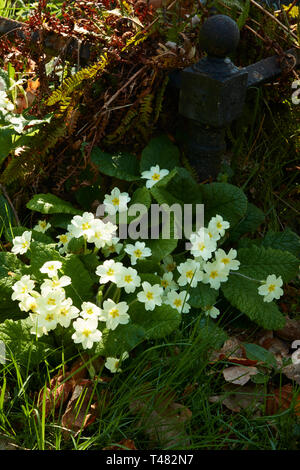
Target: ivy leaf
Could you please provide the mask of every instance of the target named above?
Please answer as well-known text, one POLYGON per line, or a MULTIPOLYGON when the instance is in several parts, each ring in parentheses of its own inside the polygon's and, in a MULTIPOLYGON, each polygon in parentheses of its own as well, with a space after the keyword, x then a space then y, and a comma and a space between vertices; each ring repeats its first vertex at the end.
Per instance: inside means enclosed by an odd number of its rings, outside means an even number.
POLYGON ((287 228, 282 232, 268 231, 262 242, 262 246, 267 247, 271 247, 274 249, 278 249, 288 251, 294 255, 298 257, 300 256, 300 237, 296 233, 291 230, 287 228))
POLYGON ((213 183, 201 185, 201 189, 203 198, 202 203, 203 201, 205 212, 205 222, 207 225, 211 218, 219 214, 227 221, 229 221, 232 229, 245 215, 247 210, 247 199, 242 190, 235 186, 227 183, 213 183))
POLYGON ((196 287, 189 290, 190 297, 188 302, 192 307, 197 308, 203 308, 209 306, 213 306, 215 303, 219 294, 219 290, 213 289, 207 284, 199 283, 196 287))
POLYGON ((137 302, 130 307, 130 315, 132 322, 144 328, 145 332, 145 337, 148 339, 158 339, 163 338, 173 332, 177 328, 178 328, 181 322, 181 315, 177 310, 167 305, 158 306, 152 311, 146 311, 143 304, 137 302))
POLYGON ((74 208, 71 203, 67 202, 52 194, 37 194, 27 203, 26 207, 31 210, 39 212, 45 214, 51 214, 64 213, 76 215, 83 212, 74 208))
POLYGON ((151 139, 146 148, 143 150, 140 165, 140 172, 147 171, 153 166, 159 165, 160 169, 164 169, 173 170, 174 167, 179 166, 179 162, 180 154, 178 147, 175 146, 166 135, 162 135, 151 139))
POLYGON ((10 353, 14 360, 22 366, 25 367, 34 367, 43 362, 53 349, 51 347, 51 341, 48 337, 46 341, 42 338, 36 339, 34 335, 30 333, 30 325, 28 319, 15 321, 8 319, 0 324, 0 341, 4 342, 6 349, 7 362, 10 360, 10 353))
POLYGON ((102 151, 99 147, 95 147, 91 154, 91 159, 93 163, 97 166, 100 172, 108 176, 114 177, 121 180, 130 181, 135 181, 140 179, 140 175, 138 162, 137 157, 128 153, 124 153, 120 152, 112 155, 102 151))

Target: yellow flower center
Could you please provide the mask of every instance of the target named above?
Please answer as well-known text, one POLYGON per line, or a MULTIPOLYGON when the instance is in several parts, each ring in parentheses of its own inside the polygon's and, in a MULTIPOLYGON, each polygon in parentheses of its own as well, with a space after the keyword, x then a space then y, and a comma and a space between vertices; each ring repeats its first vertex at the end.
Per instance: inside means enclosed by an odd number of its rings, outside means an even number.
POLYGON ((205 249, 205 245, 202 241, 202 243, 198 243, 198 249, 199 251, 203 251, 205 249))
POLYGON ((21 293, 26 293, 28 289, 28 286, 26 285, 24 285, 22 289, 21 293))
POLYGON ((161 280, 161 283, 162 287, 166 288, 166 286, 167 288, 169 284, 167 280, 161 280))
POLYGON ((124 278, 124 280, 127 284, 128 283, 132 282, 133 279, 132 278, 130 275, 126 275, 124 278))
POLYGON ((87 222, 85 223, 83 223, 82 226, 82 230, 87 230, 91 228, 90 224, 87 222))
POLYGON ((218 229, 222 229, 222 223, 220 222, 218 222, 216 226, 217 226, 218 229))
POLYGON ((88 315, 92 315, 93 314, 93 310, 94 309, 90 308, 86 310, 86 312, 88 315))
POLYGON ((45 221, 41 221, 39 225, 40 225, 41 228, 45 228, 46 226, 46 222, 45 221))
POLYGON ((112 202, 114 206, 118 206, 119 204, 119 198, 115 197, 116 198, 112 199, 112 202))
POLYGON ((192 279, 194 274, 195 273, 191 270, 190 270, 186 272, 186 276, 188 279, 192 279))
POLYGON ((65 235, 61 235, 59 238, 60 242, 64 244, 68 242, 68 237, 65 235))
POLYGON ((210 276, 210 277, 214 279, 218 276, 218 272, 216 271, 211 271, 210 276))
POLYGON ((52 282, 52 286, 53 288, 61 286, 60 285, 60 281, 55 280, 53 281, 52 282))
POLYGON ((146 297, 148 300, 152 300, 154 296, 152 292, 147 292, 146 297))
POLYGON ((175 263, 171 263, 166 266, 166 270, 169 272, 174 270, 176 266, 175 263))
POLYGON ((109 268, 107 272, 108 277, 109 276, 112 276, 114 274, 114 270, 111 268, 109 268))
POLYGON ((49 306, 50 305, 56 305, 56 300, 53 298, 49 298, 47 302, 49 306))
POLYGON ((66 316, 67 316, 68 312, 69 311, 65 308, 61 308, 59 313, 61 314, 59 315, 66 316))
POLYGON ((222 263, 227 264, 231 261, 230 260, 229 258, 223 258, 221 261, 222 263))
POLYGON ((54 314, 50 313, 49 312, 45 318, 46 321, 53 321, 54 317, 54 314))
POLYGON ((141 250, 138 249, 134 251, 134 256, 135 254, 136 258, 140 258, 142 255, 142 254, 141 250))
POLYGON ((118 309, 114 308, 115 309, 111 309, 109 313, 113 318, 115 318, 119 316, 119 313, 118 309))
POLYGON ((182 300, 180 299, 176 299, 175 301, 174 299, 174 304, 176 308, 180 307, 182 304, 182 300))
POLYGON ((152 176, 152 178, 154 181, 158 181, 160 178, 160 174, 156 173, 155 172, 152 176))
POLYGON ((85 337, 87 337, 91 334, 91 330, 85 329, 84 329, 82 333, 85 337))
POLYGON ((268 291, 271 292, 275 290, 275 285, 274 284, 270 284, 268 287, 268 291))
POLYGON ((29 245, 27 241, 26 241, 22 243, 22 248, 24 249, 28 247, 29 245))

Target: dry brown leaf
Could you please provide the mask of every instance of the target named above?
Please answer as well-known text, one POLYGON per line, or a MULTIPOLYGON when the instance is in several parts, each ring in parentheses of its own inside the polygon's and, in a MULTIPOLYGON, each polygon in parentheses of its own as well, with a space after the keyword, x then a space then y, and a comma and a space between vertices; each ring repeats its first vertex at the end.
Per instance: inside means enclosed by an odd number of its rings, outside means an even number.
POLYGON ((220 402, 230 410, 234 412, 239 412, 243 409, 248 409, 246 408, 252 407, 254 412, 260 413, 259 406, 260 408, 260 404, 264 402, 264 386, 255 384, 248 384, 242 387, 232 384, 224 384, 224 393, 221 395, 209 397, 209 401, 212 403, 216 403, 220 402))
POLYGON ((276 336, 277 336, 285 340, 292 341, 296 340, 300 340, 300 320, 298 319, 292 319, 287 316, 286 317, 286 323, 284 327, 284 328, 275 331, 276 336))
POLYGON ((282 373, 289 379, 295 381, 299 386, 300 384, 300 369, 299 364, 291 364, 286 366, 281 369, 282 373))
POLYGON ((233 366, 232 366, 223 370, 223 375, 226 381, 237 385, 245 385, 251 378, 251 376, 255 375, 258 373, 258 369, 255 367, 233 366))
POLYGON ((123 439, 116 445, 109 446, 102 449, 103 450, 115 450, 119 451, 126 450, 137 450, 137 449, 133 440, 129 439, 123 439))
POLYGON ((144 431, 148 436, 151 442, 155 443, 158 442, 165 447, 171 447, 175 448, 188 446, 190 442, 189 438, 186 432, 186 426, 192 416, 192 412, 184 405, 174 402, 172 394, 165 394, 155 399, 151 412, 149 405, 146 400, 137 400, 131 403, 130 408, 133 413, 142 415, 137 427, 142 427, 144 431))
POLYGON ((236 358, 246 358, 246 353, 245 349, 240 341, 235 337, 232 337, 225 341, 225 342, 222 348, 218 351, 213 351, 209 361, 214 362, 220 359, 221 355, 222 359, 231 357, 232 356, 236 358))
POLYGON ((282 387, 275 390, 272 395, 267 400, 266 407, 266 411, 267 415, 272 415, 276 414, 281 411, 287 410, 292 406, 294 407, 294 411, 297 416, 300 416, 300 395, 299 393, 294 402, 294 395, 293 388, 291 384, 287 384, 282 387))
MULTIPOLYGON (((79 379, 75 385, 71 398, 68 402, 66 410, 62 418, 62 426, 76 433, 82 430, 90 424, 95 421, 97 409, 96 404, 90 405, 94 393, 93 386, 93 381, 86 379, 79 379)), ((65 431, 65 436, 67 436, 65 431)))

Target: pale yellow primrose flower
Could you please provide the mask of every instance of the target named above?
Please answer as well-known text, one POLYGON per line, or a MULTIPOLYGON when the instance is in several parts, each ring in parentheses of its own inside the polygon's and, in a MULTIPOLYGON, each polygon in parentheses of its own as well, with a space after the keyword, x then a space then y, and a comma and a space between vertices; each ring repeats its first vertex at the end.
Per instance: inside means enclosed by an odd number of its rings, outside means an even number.
POLYGON ((145 303, 145 309, 148 310, 154 310, 155 306, 160 306, 162 305, 162 301, 163 289, 159 284, 156 284, 152 286, 149 282, 146 281, 142 283, 142 285, 143 291, 142 291, 137 294, 137 298, 139 302, 145 303))
POLYGON ((147 179, 146 183, 146 187, 149 189, 153 186, 164 177, 168 175, 169 174, 169 170, 165 169, 160 169, 159 165, 158 165, 151 167, 150 170, 142 172, 141 178, 146 179, 147 179))
POLYGON ((280 287, 284 284, 280 275, 277 279, 277 277, 273 274, 269 275, 262 285, 258 288, 258 293, 263 296, 264 296, 264 302, 270 302, 274 299, 278 299, 283 295, 283 291, 280 287))
POLYGON ((73 322, 73 326, 76 332, 71 336, 75 343, 82 343, 83 349, 91 349, 94 343, 100 342, 102 338, 102 334, 100 330, 97 329, 98 324, 98 320, 96 318, 92 318, 88 319, 79 318, 73 322))
POLYGON ((115 330, 119 324, 126 324, 129 322, 130 318, 127 312, 129 307, 126 302, 115 303, 113 300, 109 299, 103 302, 103 308, 99 317, 99 321, 106 321, 106 327, 111 330, 115 330))
POLYGON ((105 365, 106 368, 110 370, 110 372, 114 373, 118 372, 122 372, 122 371, 119 366, 120 362, 125 360, 130 357, 129 356, 128 352, 124 352, 121 357, 120 359, 112 357, 108 357, 106 360, 105 365))
POLYGON ((52 225, 45 220, 39 220, 37 224, 37 225, 34 226, 33 229, 34 230, 38 232, 45 233, 51 226, 52 225))
POLYGON ((22 235, 23 236, 18 236, 16 237, 12 240, 13 246, 11 250, 12 253, 17 254, 25 254, 30 247, 30 245, 32 233, 31 231, 24 231, 22 235))

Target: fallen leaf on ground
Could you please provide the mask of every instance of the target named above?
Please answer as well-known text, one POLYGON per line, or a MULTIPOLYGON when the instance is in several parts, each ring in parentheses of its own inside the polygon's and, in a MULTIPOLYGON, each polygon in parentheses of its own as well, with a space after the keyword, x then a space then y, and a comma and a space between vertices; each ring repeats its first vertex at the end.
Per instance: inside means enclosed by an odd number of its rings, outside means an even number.
POLYGON ((192 416, 192 412, 185 406, 179 403, 173 401, 173 394, 157 396, 150 408, 148 400, 142 399, 136 400, 130 404, 130 410, 135 414, 141 415, 141 418, 138 424, 153 443, 158 442, 165 447, 171 447, 175 448, 190 446, 190 440, 186 431, 186 426, 192 416))
POLYGON ((86 379, 79 379, 73 390, 72 396, 68 402, 67 407, 61 422, 62 426, 76 433, 80 432, 90 424, 95 421, 96 417, 97 408, 95 403, 91 404, 95 390, 93 388, 93 381, 86 379))
POLYGON ((133 440, 129 439, 122 439, 118 444, 106 447, 101 450, 119 450, 117 451, 126 450, 137 450, 137 449, 133 440))
POLYGON ((238 385, 245 385, 251 378, 251 376, 256 375, 258 372, 258 368, 254 367, 232 366, 231 367, 225 368, 223 371, 223 375, 226 381, 238 385))
POLYGON ((285 340, 292 341, 296 340, 300 340, 300 320, 298 319, 292 319, 287 316, 286 317, 286 322, 285 326, 281 329, 275 331, 276 336, 277 336, 285 340))
POLYGON ((243 409, 251 407, 256 414, 260 414, 260 406, 264 401, 264 386, 255 384, 248 384, 242 387, 237 385, 231 384, 224 384, 224 392, 222 395, 212 396, 208 399, 212 403, 220 403, 225 406, 230 410, 234 412, 239 412, 243 409))
POLYGON ((249 359, 246 356, 246 351, 243 345, 240 340, 235 337, 231 337, 225 342, 221 350, 217 351, 213 351, 210 357, 210 362, 213 363, 223 360, 229 362, 246 366, 252 366, 256 365, 258 361, 249 359))
POLYGON ((295 393, 293 392, 293 388, 291 384, 287 384, 282 387, 275 390, 272 394, 272 396, 268 397, 266 405, 266 411, 267 415, 272 415, 276 414, 281 411, 287 410, 293 406, 294 407, 294 411, 297 416, 300 416, 300 395, 299 393, 295 399, 295 393))

